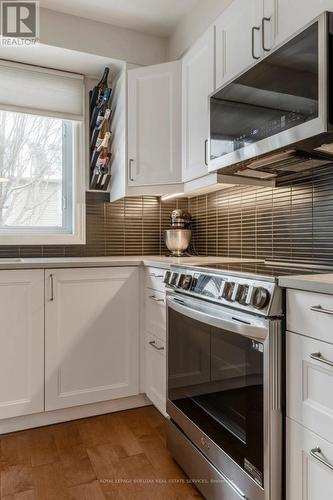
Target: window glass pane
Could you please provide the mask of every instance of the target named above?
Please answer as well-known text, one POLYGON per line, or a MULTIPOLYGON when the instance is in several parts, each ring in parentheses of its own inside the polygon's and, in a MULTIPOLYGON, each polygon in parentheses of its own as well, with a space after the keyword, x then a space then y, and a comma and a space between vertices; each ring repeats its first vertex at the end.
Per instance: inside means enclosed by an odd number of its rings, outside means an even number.
POLYGON ((72 171, 72 136, 71 132, 72 122, 65 121, 60 119, 4 111, 0 111, 0 230, 18 228, 25 230, 40 230, 45 227, 61 230, 68 224, 69 218, 64 216, 64 197, 68 198, 68 186, 71 187, 72 171))

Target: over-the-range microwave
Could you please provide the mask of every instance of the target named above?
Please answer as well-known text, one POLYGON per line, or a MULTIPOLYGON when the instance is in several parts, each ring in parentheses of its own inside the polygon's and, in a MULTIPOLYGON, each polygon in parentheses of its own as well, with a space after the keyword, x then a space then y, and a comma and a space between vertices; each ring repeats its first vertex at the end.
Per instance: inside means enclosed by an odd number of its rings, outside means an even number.
POLYGON ((287 41, 279 46, 258 62, 210 95, 209 168, 222 174, 232 175, 236 182, 242 177, 242 183, 248 179, 268 180, 302 174, 310 169, 333 162, 333 13, 325 12, 287 41))

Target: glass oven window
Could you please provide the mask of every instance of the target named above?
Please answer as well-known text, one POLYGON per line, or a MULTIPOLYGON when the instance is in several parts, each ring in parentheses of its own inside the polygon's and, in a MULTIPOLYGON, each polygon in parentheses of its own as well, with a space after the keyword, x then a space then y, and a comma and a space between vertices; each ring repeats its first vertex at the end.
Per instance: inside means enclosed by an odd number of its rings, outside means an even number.
POLYGON ((263 345, 246 337, 225 330, 214 328, 194 320, 169 309, 168 380, 168 398, 205 433, 262 486, 263 482, 263 345))
POLYGON ((236 80, 223 88, 211 98, 211 131, 210 156, 211 160, 228 154, 276 134, 318 117, 318 23, 314 23, 300 34, 250 69, 236 80))

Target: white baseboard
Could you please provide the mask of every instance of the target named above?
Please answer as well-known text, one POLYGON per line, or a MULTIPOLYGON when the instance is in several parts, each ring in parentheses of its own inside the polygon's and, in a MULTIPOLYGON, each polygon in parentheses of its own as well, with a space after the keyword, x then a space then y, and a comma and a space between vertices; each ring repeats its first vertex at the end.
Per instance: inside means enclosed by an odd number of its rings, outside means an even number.
POLYGON ((126 410, 143 406, 151 405, 150 400, 143 394, 114 400, 75 407, 28 415, 5 419, 0 421, 0 435, 3 434, 38 427, 94 416, 119 411, 126 410))

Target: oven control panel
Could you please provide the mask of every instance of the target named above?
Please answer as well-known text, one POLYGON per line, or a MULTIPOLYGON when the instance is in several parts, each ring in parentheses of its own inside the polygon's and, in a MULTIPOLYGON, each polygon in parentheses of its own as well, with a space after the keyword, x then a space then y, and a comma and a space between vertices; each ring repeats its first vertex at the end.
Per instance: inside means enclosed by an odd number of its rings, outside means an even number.
POLYGON ((225 274, 217 274, 213 272, 199 272, 195 270, 177 268, 166 272, 164 281, 167 286, 180 293, 188 294, 221 304, 230 306, 238 309, 251 311, 261 315, 279 315, 282 313, 281 308, 281 291, 277 286, 274 280, 268 281, 225 274), (280 300, 275 300, 278 294, 280 300))

